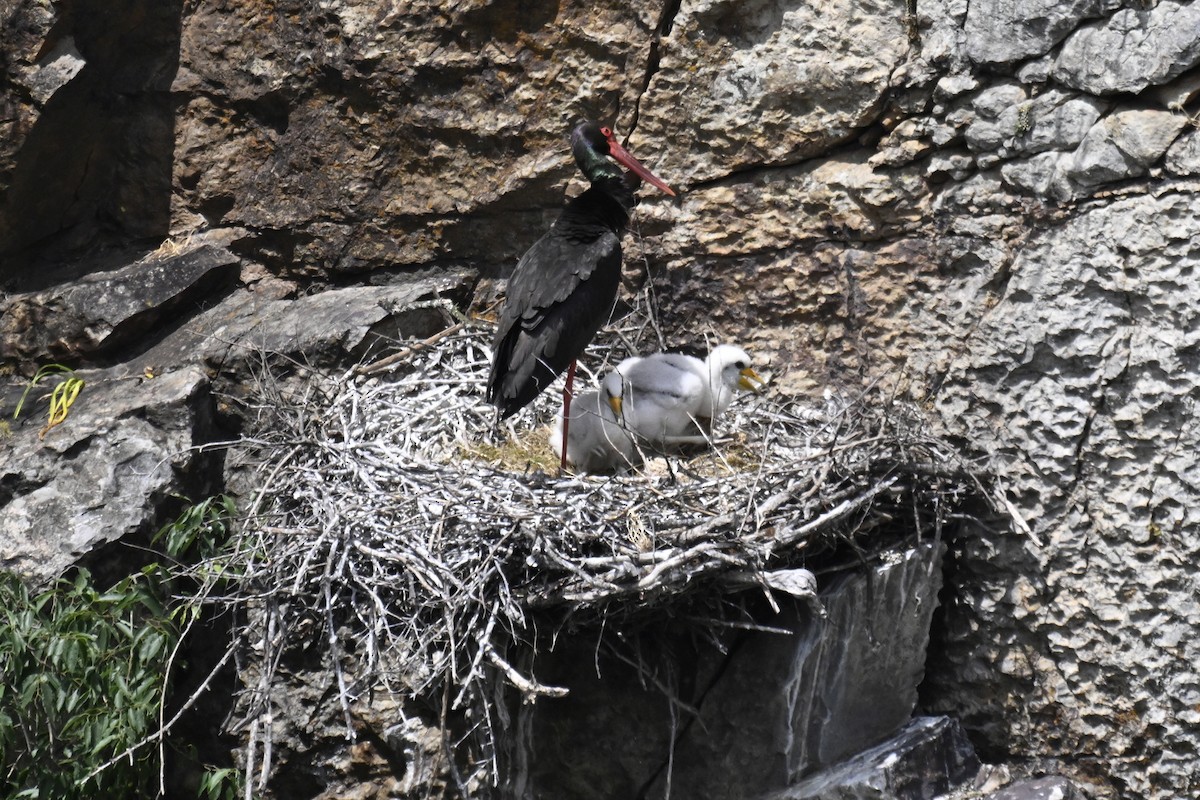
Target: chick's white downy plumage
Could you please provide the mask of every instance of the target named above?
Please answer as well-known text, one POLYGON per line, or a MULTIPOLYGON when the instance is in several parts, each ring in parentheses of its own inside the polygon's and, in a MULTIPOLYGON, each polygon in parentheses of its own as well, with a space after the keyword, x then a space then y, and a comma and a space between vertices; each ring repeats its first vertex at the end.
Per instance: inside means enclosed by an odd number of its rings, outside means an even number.
POLYGON ((635 357, 627 359, 605 378, 604 392, 621 400, 616 404, 626 429, 642 440, 660 443, 699 441, 711 430, 711 422, 728 408, 739 389, 757 391, 756 383, 763 382, 750 366, 750 358, 744 350, 732 345, 720 345, 703 360, 679 353, 657 353, 643 358, 635 357))
MULTIPOLYGON (((567 463, 577 471, 591 473, 621 471, 641 464, 640 455, 631 436, 620 424, 609 397, 603 390, 591 391, 575 396, 570 405, 570 419, 566 457, 567 463)), ((562 414, 560 410, 550 437, 550 444, 561 460, 562 454, 562 414)))
POLYGON ((692 420, 706 392, 702 370, 703 362, 683 354, 657 353, 646 357, 632 357, 625 360, 605 378, 604 389, 607 394, 620 400, 616 407, 627 430, 644 441, 661 442, 692 433, 692 420))

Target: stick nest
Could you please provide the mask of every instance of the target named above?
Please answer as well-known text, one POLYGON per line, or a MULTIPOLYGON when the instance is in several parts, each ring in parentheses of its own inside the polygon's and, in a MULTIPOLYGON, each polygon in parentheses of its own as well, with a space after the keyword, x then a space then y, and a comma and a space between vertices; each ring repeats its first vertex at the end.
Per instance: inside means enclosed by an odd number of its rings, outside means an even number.
MULTIPOLYGON (((513 667, 513 645, 533 642, 535 614, 584 625, 614 618, 630 623, 697 595, 753 586, 793 589, 777 576, 792 574, 814 553, 880 530, 933 532, 975 486, 950 447, 933 433, 916 409, 875 393, 806 402, 773 394, 742 395, 716 425, 716 446, 695 458, 657 459, 649 470, 618 477, 557 476, 557 461, 545 438, 560 395, 553 388, 508 425, 496 428, 494 410, 483 401, 490 356, 491 326, 464 321, 430 348, 412 348, 389 373, 363 376, 363 368, 295 392, 266 381, 256 434, 263 486, 224 576, 237 575, 235 593, 252 612, 240 632, 262 665, 256 689, 259 708, 269 706, 279 655, 306 631, 321 630, 337 680, 348 734, 352 736, 351 707, 363 689, 381 685, 404 694, 446 696, 443 710, 464 709, 479 738, 472 775, 460 776, 460 786, 496 781, 494 689, 506 683, 529 697, 564 693, 513 667)), ((627 331, 610 335, 580 361, 582 382, 589 383, 587 364, 614 363, 634 349, 627 331)))

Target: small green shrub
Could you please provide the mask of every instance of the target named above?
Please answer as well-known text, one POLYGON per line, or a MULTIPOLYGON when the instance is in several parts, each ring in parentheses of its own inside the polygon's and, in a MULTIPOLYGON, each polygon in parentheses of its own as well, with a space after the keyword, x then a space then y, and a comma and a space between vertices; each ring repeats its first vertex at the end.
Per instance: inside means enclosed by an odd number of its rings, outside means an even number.
MULTIPOLYGON (((154 563, 102 593, 93 586, 89 573, 82 569, 72 580, 60 579, 39 592, 31 592, 16 576, 0 572, 0 800, 92 800, 96 798, 148 798, 159 796, 160 750, 156 745, 162 705, 168 698, 170 661, 181 636, 197 617, 199 604, 164 601, 174 584, 168 570, 154 563)), ((215 497, 190 506, 157 535, 171 557, 206 557, 221 551, 236 511, 229 497, 215 497)), ((241 795, 242 776, 234 769, 207 767, 199 782, 196 795, 204 800, 230 800, 241 795)))
POLYGON ((191 557, 206 559, 218 553, 226 542, 237 514, 236 506, 232 498, 224 495, 217 495, 186 507, 176 520, 164 526, 155 536, 155 543, 161 543, 168 555, 176 559, 191 557))
POLYGON ((14 575, 0 575, 0 717, 0 792, 5 798, 71 799, 144 796, 157 774, 142 763, 156 751, 122 760, 93 776, 94 769, 145 738, 156 726, 166 664, 178 634, 168 621, 148 568, 147 573, 129 577, 103 594, 93 588, 89 574, 82 570, 73 581, 60 580, 34 596, 14 575))

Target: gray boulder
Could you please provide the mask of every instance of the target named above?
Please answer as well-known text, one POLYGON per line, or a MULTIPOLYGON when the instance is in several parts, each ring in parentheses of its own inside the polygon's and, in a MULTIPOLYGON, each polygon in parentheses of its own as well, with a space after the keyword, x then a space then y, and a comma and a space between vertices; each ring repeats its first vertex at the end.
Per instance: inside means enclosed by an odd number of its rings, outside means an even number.
POLYGON ((1091 186, 1140 176, 1148 173, 1150 165, 1162 157, 1187 123, 1185 116, 1167 111, 1151 109, 1126 109, 1107 116, 1087 132, 1066 169, 1067 176, 1073 181, 1084 186, 1091 186))
POLYGON ((892 800, 897 797, 906 800, 933 800, 975 776, 979 769, 980 763, 961 726, 954 720, 943 717, 924 717, 913 720, 891 739, 866 750, 835 766, 805 779, 797 785, 762 800, 892 800))
POLYGON ((1165 166, 1167 172, 1179 176, 1200 175, 1200 131, 1192 130, 1181 135, 1168 150, 1166 155, 1165 166))
POLYGON ((472 270, 448 271, 416 278, 394 285, 345 287, 297 297, 295 285, 270 279, 239 289, 174 330, 147 352, 145 359, 156 364, 176 363, 182 360, 196 360, 225 371, 241 373, 247 360, 258 361, 265 355, 284 355, 317 367, 342 367, 401 346, 410 337, 427 337, 453 322, 452 310, 464 302, 477 277, 472 270))
POLYGON ((120 540, 138 546, 162 523, 174 496, 189 493, 195 500, 210 494, 220 474, 219 454, 196 447, 215 438, 212 397, 207 377, 199 367, 191 366, 149 379, 120 369, 79 373, 87 381, 64 422, 39 435, 45 406, 34 391, 26 402, 21 419, 0 451, 0 568, 37 582, 57 575, 80 562, 104 576, 111 574, 110 562, 137 562, 137 550, 109 547, 120 540))
POLYGON ((977 117, 965 132, 966 143, 973 152, 985 153, 997 160, 1053 150, 1072 150, 1080 144, 1107 108, 1107 102, 1051 88, 1031 99, 1023 88, 1012 84, 1002 84, 980 94, 972 103, 977 117))
POLYGON ((1120 5, 1114 0, 1072 0, 1064 2, 1045 0, 973 0, 968 7, 964 26, 966 51, 971 60, 978 64, 1006 63, 1044 54, 1076 28, 1081 20, 1098 15, 1120 5))
POLYGON ((0 302, 0 340, 5 343, 5 357, 28 361, 63 360, 71 361, 107 356, 126 348, 138 349, 139 342, 161 326, 173 327, 191 310, 214 294, 228 289, 238 277, 240 259, 221 247, 204 246, 178 255, 153 254, 142 260, 39 291, 13 295, 0 302))
POLYGON ((1148 87, 1165 83, 1200 63, 1200 6, 1194 3, 1165 0, 1148 8, 1141 6, 1120 9, 1106 20, 1083 26, 1066 39, 1053 67, 1052 76, 1062 84, 1096 95, 1139 92, 1148 87))
POLYGON ((982 800, 1083 800, 1085 796, 1071 781, 1062 777, 1052 776, 1041 778, 1019 781, 999 790, 986 795, 982 800))

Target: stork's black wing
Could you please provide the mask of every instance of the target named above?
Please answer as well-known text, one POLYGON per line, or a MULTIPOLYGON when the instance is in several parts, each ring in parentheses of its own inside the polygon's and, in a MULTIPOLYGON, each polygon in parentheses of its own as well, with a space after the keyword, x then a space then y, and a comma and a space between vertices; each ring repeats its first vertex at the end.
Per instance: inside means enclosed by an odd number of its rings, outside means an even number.
POLYGON ((619 232, 598 224, 584 229, 562 224, 562 219, 523 256, 510 279, 505 305, 498 325, 494 359, 488 385, 488 400, 499 408, 502 420, 528 404, 556 378, 583 350, 610 315, 619 283, 622 259, 619 232))

